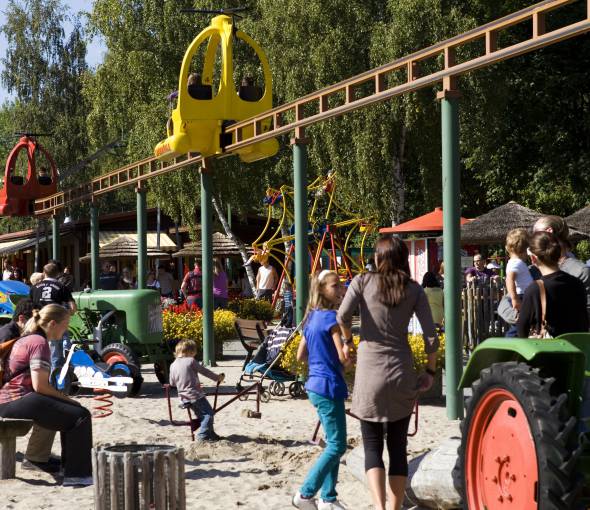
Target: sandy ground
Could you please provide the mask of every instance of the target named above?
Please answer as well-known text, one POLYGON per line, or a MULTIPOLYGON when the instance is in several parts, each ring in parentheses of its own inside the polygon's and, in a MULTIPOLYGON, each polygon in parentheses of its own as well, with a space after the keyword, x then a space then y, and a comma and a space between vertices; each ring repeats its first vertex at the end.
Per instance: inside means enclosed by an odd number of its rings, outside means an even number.
MULTIPOLYGON (((273 397, 269 403, 261 405, 262 419, 252 419, 241 416, 242 409, 254 409, 254 401, 236 402, 216 415, 215 430, 225 439, 215 444, 202 445, 191 443, 189 427, 174 427, 168 422, 166 398, 150 366, 144 368, 145 381, 139 398, 114 399, 113 416, 93 421, 95 445, 131 442, 171 444, 184 447, 187 459, 186 472, 187 508, 191 510, 235 508, 252 509, 291 509, 290 499, 294 491, 301 483, 308 467, 322 449, 309 443, 316 420, 315 410, 307 400, 296 400, 289 397, 273 397)), ((0 509, 43 509, 66 508, 80 510, 93 509, 93 488, 63 488, 50 475, 22 470, 18 461, 16 479, 0 482, 0 509)), ((443 404, 420 406, 419 434, 409 440, 409 453, 413 456, 437 445, 442 439, 458 433, 458 423, 447 421, 443 404)), ((342 464, 338 487, 340 500, 351 510, 371 509, 369 494, 364 485, 353 477, 342 464)), ((215 370, 226 373, 226 385, 221 387, 231 391, 239 375, 241 364, 238 357, 221 362, 215 370)), ((360 431, 358 421, 348 418, 349 445, 353 446, 360 443, 360 431)), ((176 419, 185 419, 186 413, 174 405, 173 411, 176 419)), ((27 438, 18 438, 17 447, 19 452, 25 451, 27 438)), ((84 405, 91 408, 95 405, 91 397, 79 397, 84 405)), ((54 443, 54 454, 59 455, 59 441, 54 443)))

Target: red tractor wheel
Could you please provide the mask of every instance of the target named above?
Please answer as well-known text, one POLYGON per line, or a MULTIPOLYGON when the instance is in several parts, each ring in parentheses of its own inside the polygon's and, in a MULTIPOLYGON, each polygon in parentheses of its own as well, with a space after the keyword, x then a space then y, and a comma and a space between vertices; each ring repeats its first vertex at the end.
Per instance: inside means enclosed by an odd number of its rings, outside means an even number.
POLYGON ((460 480, 465 508, 469 510, 564 510, 574 508, 576 480, 574 476, 578 452, 572 453, 577 420, 567 413, 567 394, 557 394, 554 388, 554 379, 541 377, 538 370, 524 363, 508 362, 495 364, 481 372, 480 379, 473 384, 473 395, 467 404, 466 418, 462 424, 462 440, 459 452, 460 480))

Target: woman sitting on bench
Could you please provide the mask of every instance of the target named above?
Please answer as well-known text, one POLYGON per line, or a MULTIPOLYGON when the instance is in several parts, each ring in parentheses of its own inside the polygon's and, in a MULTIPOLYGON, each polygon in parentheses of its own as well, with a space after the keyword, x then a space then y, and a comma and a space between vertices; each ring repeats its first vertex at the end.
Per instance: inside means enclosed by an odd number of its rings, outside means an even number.
POLYGON ((46 429, 61 432, 62 464, 64 471, 63 486, 85 486, 93 484, 91 463, 92 431, 91 416, 88 410, 75 401, 52 387, 49 382, 50 356, 48 341, 60 341, 69 325, 70 312, 58 304, 48 304, 40 310, 34 310, 32 318, 26 323, 22 337, 14 345, 6 361, 6 368, 4 384, 0 390, 0 418, 31 419, 36 424, 46 429))

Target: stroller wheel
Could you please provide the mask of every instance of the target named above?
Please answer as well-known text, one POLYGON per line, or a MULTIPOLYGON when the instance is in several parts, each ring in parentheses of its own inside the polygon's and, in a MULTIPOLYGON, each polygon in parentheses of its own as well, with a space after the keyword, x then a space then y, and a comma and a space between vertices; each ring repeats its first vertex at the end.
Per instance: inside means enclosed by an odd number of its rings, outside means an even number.
POLYGON ((264 390, 261 394, 261 401, 264 403, 268 403, 271 399, 271 394, 268 390, 264 390))
POLYGON ((275 392, 274 394, 277 396, 281 396, 285 394, 285 384, 282 382, 275 382, 274 390, 275 392))
POLYGON ((241 401, 245 401, 248 400, 248 393, 243 393, 245 394, 239 395, 238 399, 241 401))
POLYGON ((303 383, 299 381, 298 381, 291 383, 289 387, 289 394, 294 398, 301 398, 305 396, 305 391, 303 383))
POLYGON ((275 381, 271 381, 268 390, 271 395, 278 395, 276 391, 276 387, 277 383, 275 381))

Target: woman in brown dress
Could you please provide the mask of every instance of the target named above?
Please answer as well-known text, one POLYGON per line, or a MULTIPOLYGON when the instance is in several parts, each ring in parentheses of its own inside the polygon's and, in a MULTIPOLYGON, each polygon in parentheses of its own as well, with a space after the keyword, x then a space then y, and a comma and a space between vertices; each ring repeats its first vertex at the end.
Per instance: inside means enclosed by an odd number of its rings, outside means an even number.
POLYGON ((408 251, 404 242, 392 236, 384 236, 378 240, 375 250, 375 260, 377 271, 356 276, 352 281, 338 312, 338 318, 343 334, 346 352, 351 342, 351 326, 353 314, 360 308, 361 328, 353 396, 352 413, 360 419, 365 455, 365 468, 373 501, 377 510, 385 510, 387 492, 392 510, 401 510, 408 471, 406 448, 408 426, 418 392, 427 390, 432 384, 436 366, 436 353, 439 345, 428 301, 422 287, 409 277, 408 251), (418 375, 414 369, 411 349, 408 342, 408 323, 415 312, 419 320, 424 334, 424 340, 428 361, 425 373, 418 375), (387 433, 387 445, 390 461, 388 473, 388 484, 385 483, 385 469, 382 457, 384 442, 384 433, 387 433))

